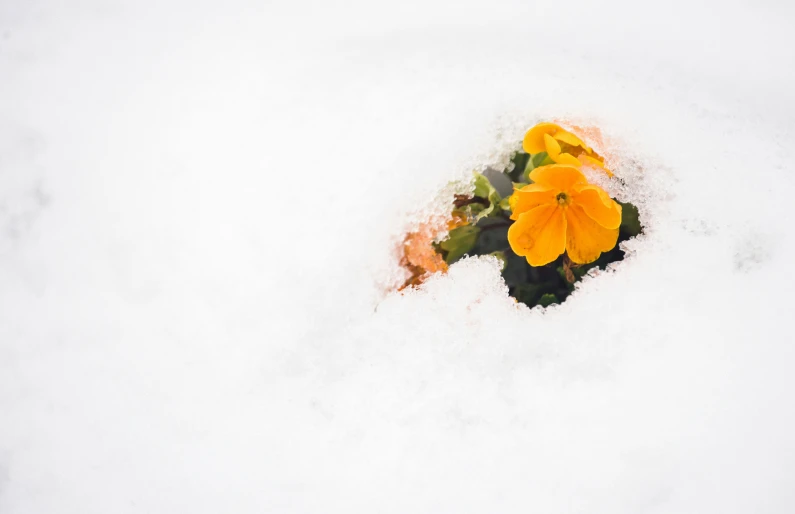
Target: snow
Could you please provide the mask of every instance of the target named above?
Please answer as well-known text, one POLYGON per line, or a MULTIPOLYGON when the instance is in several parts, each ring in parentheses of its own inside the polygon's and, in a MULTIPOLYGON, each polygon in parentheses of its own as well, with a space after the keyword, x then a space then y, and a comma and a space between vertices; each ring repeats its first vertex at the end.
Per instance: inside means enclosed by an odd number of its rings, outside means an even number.
POLYGON ((790 193, 793 187, 795 9, 786 2, 410 2, 156 2, 32 0, 0 3, 0 513, 251 512, 312 512, 783 513, 795 510, 795 413, 791 398, 795 349, 790 331, 793 239, 790 193), (433 199, 449 182, 504 160, 531 124, 554 117, 603 128, 607 153, 628 187, 613 192, 640 205, 647 234, 627 244, 631 256, 613 269, 588 278, 562 306, 529 311, 508 298, 493 259, 465 259, 415 293, 385 294, 399 275, 393 250, 406 227, 435 209, 433 199))

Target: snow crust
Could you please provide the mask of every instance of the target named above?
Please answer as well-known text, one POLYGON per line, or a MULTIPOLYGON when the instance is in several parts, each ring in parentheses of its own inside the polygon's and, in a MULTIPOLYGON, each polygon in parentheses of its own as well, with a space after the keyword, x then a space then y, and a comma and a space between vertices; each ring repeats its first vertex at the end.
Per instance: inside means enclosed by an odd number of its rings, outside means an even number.
POLYGON ((795 511, 795 448, 792 233, 795 55, 794 10, 788 2, 347 2, 0 1, 0 513, 428 512, 661 513, 785 513, 795 511), (504 161, 532 123, 553 118, 602 127, 608 158, 628 185, 611 192, 639 204, 648 233, 626 245, 631 256, 610 270, 588 278, 562 306, 530 311, 509 298, 492 258, 465 259, 415 292, 385 294, 398 277, 394 248, 406 228, 435 209, 434 196, 451 181, 504 161))

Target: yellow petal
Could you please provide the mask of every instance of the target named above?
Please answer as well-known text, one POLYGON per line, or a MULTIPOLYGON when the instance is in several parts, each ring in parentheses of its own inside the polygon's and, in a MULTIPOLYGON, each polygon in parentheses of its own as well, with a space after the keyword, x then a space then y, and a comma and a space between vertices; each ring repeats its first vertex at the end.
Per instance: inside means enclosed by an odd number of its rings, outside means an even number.
POLYGON ((508 240, 512 249, 517 255, 525 256, 530 266, 542 266, 553 261, 566 250, 566 219, 563 213, 563 208, 554 204, 552 205, 542 205, 520 215, 517 221, 511 225, 508 231, 508 240))
POLYGON ((592 156, 582 154, 579 158, 584 166, 586 165, 599 168, 605 171, 608 175, 608 176, 612 177, 615 175, 607 168, 606 168, 603 161, 599 159, 592 156))
POLYGON ((544 147, 549 156, 552 160, 557 162, 557 159, 560 154, 561 150, 560 144, 552 136, 548 134, 544 134, 543 136, 545 147, 544 147))
POLYGON ((519 215, 536 207, 543 204, 556 204, 555 197, 557 193, 553 188, 540 184, 530 184, 520 189, 516 190, 510 198, 509 202, 512 210, 511 219, 516 220, 519 215))
POLYGON ((575 147, 579 146, 588 152, 592 151, 590 147, 578 137, 572 133, 567 131, 563 129, 559 129, 553 136, 556 140, 561 141, 575 147))
POLYGON ((535 183, 545 185, 553 188, 559 191, 568 191, 576 184, 587 184, 587 180, 583 174, 574 166, 562 164, 553 164, 536 168, 529 174, 529 178, 535 183))
POLYGON ((518 202, 518 196, 515 191, 511 196, 508 197, 509 206, 512 213, 516 211, 516 206, 518 202))
POLYGON ((582 163, 574 156, 568 153, 561 153, 561 147, 558 141, 548 134, 544 134, 545 148, 550 158, 555 162, 561 164, 566 164, 578 167, 580 167, 582 163))
POLYGON ((573 203, 582 207, 585 213, 591 218, 605 228, 610 229, 615 229, 620 226, 622 217, 622 212, 620 204, 611 199, 609 195, 603 190, 597 186, 593 185, 582 185, 574 187, 576 192, 572 196, 573 203))
POLYGON ((552 123, 539 123, 528 131, 525 135, 523 142, 523 148, 525 152, 533 154, 546 151, 544 141, 544 135, 554 133, 561 128, 557 125, 552 123))
POLYGON ((567 228, 566 241, 566 250, 570 259, 575 263, 586 264, 595 261, 602 253, 615 247, 620 229, 607 229, 588 216, 580 205, 573 203, 566 211, 567 228))
POLYGON ((555 163, 572 165, 578 167, 582 165, 581 161, 572 155, 568 153, 560 153, 555 160, 555 163))

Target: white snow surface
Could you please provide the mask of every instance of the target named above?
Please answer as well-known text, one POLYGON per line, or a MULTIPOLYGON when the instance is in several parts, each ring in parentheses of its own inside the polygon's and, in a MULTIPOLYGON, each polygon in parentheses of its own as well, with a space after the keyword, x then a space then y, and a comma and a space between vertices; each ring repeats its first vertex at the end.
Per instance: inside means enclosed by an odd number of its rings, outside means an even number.
POLYGON ((239 2, 1 0, 0 5, 0 514, 214 513, 795 513, 795 340, 792 335, 795 165, 795 6, 783 0, 687 2, 239 2), (509 299, 493 259, 465 259, 419 290, 402 295, 384 293, 400 277, 394 250, 407 226, 436 209, 432 200, 447 183, 505 159, 531 125, 552 118, 601 127, 608 138, 603 149, 628 186, 613 192, 640 205, 647 234, 627 244, 628 259, 586 280, 562 306, 530 310, 509 299))

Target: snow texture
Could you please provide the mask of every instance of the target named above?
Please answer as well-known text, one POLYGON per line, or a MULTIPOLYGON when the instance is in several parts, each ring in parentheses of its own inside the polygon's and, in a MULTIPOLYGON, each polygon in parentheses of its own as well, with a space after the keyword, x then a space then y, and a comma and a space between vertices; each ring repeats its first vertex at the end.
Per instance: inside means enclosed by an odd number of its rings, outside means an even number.
POLYGON ((792 337, 795 156, 795 7, 787 1, 641 2, 238 2, 1 0, 0 5, 0 512, 4 514, 239 513, 789 513, 795 511, 795 345, 792 337), (505 161, 529 126, 554 117, 604 129, 608 159, 628 184, 611 192, 639 204, 647 235, 627 243, 628 259, 586 280, 562 306, 530 310, 508 298, 494 259, 465 259, 415 292, 387 295, 384 289, 399 279, 394 247, 409 224, 434 210, 433 197, 451 181, 505 161))

